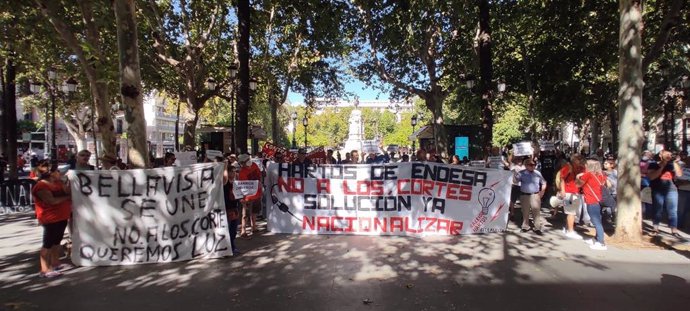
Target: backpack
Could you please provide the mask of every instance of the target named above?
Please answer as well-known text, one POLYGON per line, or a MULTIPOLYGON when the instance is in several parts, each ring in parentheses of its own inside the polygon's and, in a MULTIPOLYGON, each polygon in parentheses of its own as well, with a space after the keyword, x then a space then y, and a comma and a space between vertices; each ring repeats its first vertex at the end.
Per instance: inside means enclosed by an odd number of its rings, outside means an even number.
MULTIPOLYGON (((602 184, 598 179, 596 179, 599 184, 600 184, 602 197, 600 198, 595 195, 595 197, 599 202, 602 208, 607 207, 614 208, 616 205, 616 199, 614 198, 606 185, 606 181, 602 184)), ((593 195, 595 193, 589 184, 586 185, 590 188, 590 192, 591 190, 593 195)))

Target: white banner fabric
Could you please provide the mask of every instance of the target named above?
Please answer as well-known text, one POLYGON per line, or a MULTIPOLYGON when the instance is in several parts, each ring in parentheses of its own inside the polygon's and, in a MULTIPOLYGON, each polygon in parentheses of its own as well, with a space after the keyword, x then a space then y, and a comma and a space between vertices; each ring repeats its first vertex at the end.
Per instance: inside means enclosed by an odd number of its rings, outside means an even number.
POLYGON ((223 196, 222 180, 224 165, 220 163, 205 163, 182 167, 169 167, 154 169, 83 171, 68 171, 71 188, 73 209, 72 252, 71 257, 74 264, 81 266, 100 266, 182 261, 201 258, 215 258, 232 255, 223 196))
POLYGON ((177 166, 186 166, 197 163, 197 153, 193 151, 189 152, 174 152, 176 158, 176 162, 177 166))
POLYGON ((423 236, 432 235, 453 235, 505 231, 507 224, 512 175, 509 171, 459 166, 425 162, 378 165, 336 165, 308 166, 274 163, 269 166, 266 184, 273 203, 269 208, 268 229, 275 233, 316 234, 399 235, 423 236))

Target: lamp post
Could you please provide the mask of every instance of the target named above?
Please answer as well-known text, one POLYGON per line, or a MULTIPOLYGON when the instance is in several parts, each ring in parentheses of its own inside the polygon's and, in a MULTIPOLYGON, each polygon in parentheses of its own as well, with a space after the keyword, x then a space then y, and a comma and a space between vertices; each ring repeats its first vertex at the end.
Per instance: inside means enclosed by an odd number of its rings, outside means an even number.
POLYGON ((681 148, 682 146, 682 151, 687 152, 687 121, 686 117, 687 109, 686 102, 687 104, 687 96, 688 88, 690 88, 690 81, 687 76, 681 77, 680 85, 682 93, 681 97, 682 99, 682 105, 683 109, 682 111, 683 115, 682 120, 682 141, 681 148))
POLYGON ((308 125, 308 119, 306 115, 306 113, 302 120, 303 126, 304 126, 305 134, 305 149, 307 148, 308 144, 308 131, 307 133, 308 125))
POLYGON ((298 116, 296 111, 293 111, 291 115, 292 123, 293 127, 292 128, 292 132, 293 136, 292 139, 292 149, 295 149, 296 147, 296 121, 298 116))
MULTIPOLYGON (((417 115, 413 115, 411 118, 411 124, 413 128, 413 133, 411 134, 414 134, 416 125, 417 125, 417 115)), ((412 147, 412 152, 413 156, 416 155, 416 138, 417 137, 413 138, 412 147)))

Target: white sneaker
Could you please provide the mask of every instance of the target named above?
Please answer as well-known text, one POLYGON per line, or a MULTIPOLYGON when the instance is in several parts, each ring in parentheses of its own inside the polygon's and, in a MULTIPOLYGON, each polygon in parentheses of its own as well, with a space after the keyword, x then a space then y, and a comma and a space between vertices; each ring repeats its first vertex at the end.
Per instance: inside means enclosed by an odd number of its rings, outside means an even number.
POLYGON ((574 231, 570 231, 565 233, 565 237, 569 239, 580 240, 584 239, 582 237, 574 231))
POLYGON ((607 246, 598 242, 596 242, 592 245, 590 245, 590 249, 595 250, 607 250, 607 246))
POLYGON ((595 240, 593 239, 587 239, 583 241, 586 242, 584 243, 590 246, 591 246, 595 244, 595 240))

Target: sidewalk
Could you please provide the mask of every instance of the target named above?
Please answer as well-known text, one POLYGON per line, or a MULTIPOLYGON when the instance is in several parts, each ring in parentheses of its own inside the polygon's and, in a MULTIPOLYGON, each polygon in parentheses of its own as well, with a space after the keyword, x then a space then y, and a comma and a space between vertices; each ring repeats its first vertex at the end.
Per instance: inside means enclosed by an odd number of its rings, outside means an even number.
POLYGON ((592 251, 581 241, 562 239, 558 223, 539 236, 531 232, 523 233, 511 222, 508 232, 469 236, 424 238, 344 236, 311 236, 259 234, 250 240, 238 240, 242 255, 215 260, 118 267, 77 268, 58 279, 49 280, 36 278, 41 230, 30 217, 22 214, 0 219, 0 310, 364 310, 681 310, 690 304, 690 260, 687 252, 668 250, 625 250, 611 246, 608 251, 592 251))

